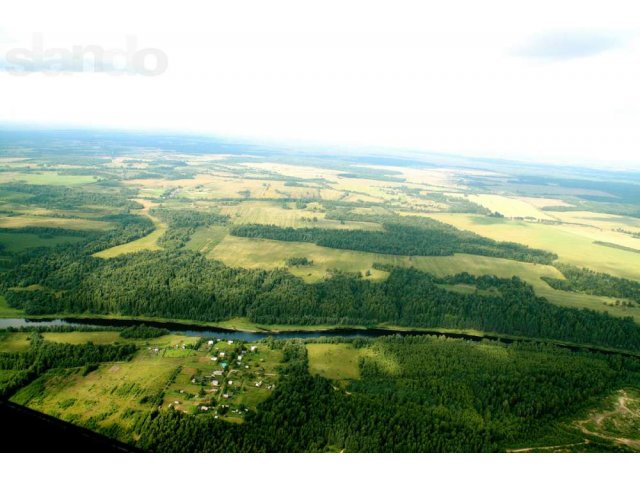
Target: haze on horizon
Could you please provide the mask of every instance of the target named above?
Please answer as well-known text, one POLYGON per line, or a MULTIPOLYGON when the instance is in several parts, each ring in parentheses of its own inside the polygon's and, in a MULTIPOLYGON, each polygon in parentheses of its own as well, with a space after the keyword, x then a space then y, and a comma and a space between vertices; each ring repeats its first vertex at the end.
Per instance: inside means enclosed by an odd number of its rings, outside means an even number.
POLYGON ((554 2, 454 1, 429 3, 412 1, 316 2, 273 1, 201 2, 169 6, 151 2, 105 1, 103 9, 74 0, 51 3, 28 0, 6 4, 0 24, 0 122, 144 129, 168 129, 274 141, 416 149, 445 153, 614 168, 640 168, 640 21, 632 1, 590 2, 554 2), (97 46, 107 49, 123 49, 133 40, 137 49, 154 48, 167 57, 167 70, 151 77, 119 64, 107 65, 106 72, 98 73, 87 67, 52 73, 50 64, 35 57, 27 72, 17 75, 8 53, 17 49, 32 55, 39 41, 45 50, 97 46))

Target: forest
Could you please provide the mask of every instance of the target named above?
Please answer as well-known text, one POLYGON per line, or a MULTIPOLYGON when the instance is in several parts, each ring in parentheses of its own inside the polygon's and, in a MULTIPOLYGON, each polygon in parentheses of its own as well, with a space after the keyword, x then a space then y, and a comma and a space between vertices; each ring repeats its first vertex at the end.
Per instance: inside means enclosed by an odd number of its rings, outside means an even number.
POLYGON ((409 225, 405 223, 383 223, 384 231, 348 230, 336 230, 316 228, 284 228, 271 225, 241 225, 233 227, 230 233, 235 236, 251 238, 263 238, 282 241, 303 242, 310 242, 323 247, 387 254, 414 256, 448 256, 458 253, 463 253, 510 259, 534 263, 549 264, 558 257, 554 254, 538 249, 532 249, 516 243, 498 242, 472 233, 459 230, 434 220, 425 219, 418 225, 409 225))
MULTIPOLYGON (((640 367, 637 360, 564 352, 550 346, 539 344, 519 344, 503 347, 487 342, 483 345, 492 355, 466 341, 426 337, 387 337, 377 340, 353 340, 355 347, 373 349, 380 357, 365 357, 361 362, 362 378, 348 383, 348 393, 323 377, 309 375, 305 346, 299 342, 285 342, 283 346, 286 361, 280 386, 242 425, 230 425, 202 415, 190 416, 171 411, 151 413, 141 424, 140 447, 153 451, 184 452, 308 452, 337 451, 360 452, 483 452, 504 451, 508 445, 533 442, 543 435, 548 442, 567 443, 581 440, 579 434, 558 427, 559 420, 570 417, 590 403, 588 399, 630 381, 637 381, 640 367), (399 363, 398 373, 391 375, 376 358, 392 358, 399 363)), ((616 449, 600 445, 601 450, 616 449)))
POLYGON ((371 282, 353 275, 338 273, 318 284, 309 284, 283 270, 250 270, 227 267, 198 253, 181 250, 134 253, 110 259, 100 259, 84 254, 75 247, 60 247, 54 252, 23 259, 20 265, 3 276, 0 286, 9 304, 32 314, 62 313, 97 314, 193 319, 205 322, 220 321, 235 316, 245 316, 257 323, 305 325, 374 325, 382 323, 401 326, 469 329, 633 350, 640 349, 640 329, 631 318, 614 318, 603 312, 556 306, 537 296, 531 287, 517 278, 507 279, 462 275, 443 280, 415 269, 394 268, 384 282, 371 282), (441 287, 448 282, 476 285, 481 289, 494 288, 498 294, 490 296, 452 292, 441 287))

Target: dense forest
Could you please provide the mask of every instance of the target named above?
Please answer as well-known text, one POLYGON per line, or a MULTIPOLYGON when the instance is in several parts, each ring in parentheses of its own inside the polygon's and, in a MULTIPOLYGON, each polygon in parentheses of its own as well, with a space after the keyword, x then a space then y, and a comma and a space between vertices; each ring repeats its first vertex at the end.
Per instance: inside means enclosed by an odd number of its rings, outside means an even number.
MULTIPOLYGON (((519 344, 502 347, 487 341, 482 349, 466 341, 423 337, 387 337, 375 341, 355 340, 353 345, 373 349, 377 354, 361 361, 362 379, 349 382, 348 393, 323 377, 309 375, 306 351, 301 343, 285 342, 285 363, 282 379, 276 391, 239 425, 231 425, 203 415, 196 416, 184 415, 174 411, 154 412, 139 424, 141 447, 153 451, 202 452, 289 452, 310 451, 389 452, 475 452, 502 451, 510 444, 535 440, 552 423, 578 411, 594 396, 603 394, 624 382, 637 382, 640 368, 637 360, 566 352, 545 345, 519 344), (386 371, 379 359, 387 359, 398 364, 396 375, 386 371)), ((556 429, 549 441, 562 443, 579 440, 581 436, 556 429)))
POLYGON ((416 256, 448 256, 457 253, 463 253, 510 259, 527 262, 549 264, 558 257, 554 254, 514 243, 499 242, 425 218, 419 225, 411 225, 404 223, 383 223, 384 231, 344 230, 313 228, 284 228, 271 225, 239 225, 231 229, 231 235, 252 238, 263 238, 282 241, 309 242, 325 247, 385 254, 416 256))
POLYGON ((180 250, 129 254, 106 260, 84 255, 75 248, 60 248, 55 252, 25 260, 20 266, 3 275, 0 287, 10 306, 24 309, 29 314, 63 313, 112 314, 219 321, 235 316, 247 316, 256 323, 307 325, 374 325, 382 323, 415 327, 471 328, 490 332, 560 340, 632 350, 640 350, 640 328, 630 318, 619 319, 600 312, 556 306, 537 296, 531 287, 517 278, 507 279, 461 275, 443 280, 414 269, 393 269, 385 282, 372 282, 350 275, 337 273, 331 278, 316 284, 309 284, 283 270, 263 271, 227 267, 198 253, 180 250), (464 294, 440 288, 448 282, 474 284, 481 289, 493 289, 496 295, 464 294))

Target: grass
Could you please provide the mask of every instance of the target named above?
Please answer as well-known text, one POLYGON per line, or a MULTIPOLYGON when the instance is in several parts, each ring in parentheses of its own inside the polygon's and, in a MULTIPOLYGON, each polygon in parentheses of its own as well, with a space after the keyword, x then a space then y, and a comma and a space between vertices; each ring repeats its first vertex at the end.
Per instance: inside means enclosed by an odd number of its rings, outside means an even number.
POLYGON ((293 257, 305 257, 313 261, 313 265, 308 266, 288 267, 290 272, 308 282, 316 282, 325 278, 328 270, 337 269, 350 272, 359 272, 365 275, 367 270, 371 271, 371 279, 385 279, 388 273, 374 270, 370 267, 374 261, 381 261, 387 256, 360 252, 327 248, 304 242, 285 242, 262 239, 251 239, 231 236, 227 236, 213 249, 209 252, 208 257, 219 260, 230 266, 248 268, 261 268, 266 269, 285 268, 287 259, 293 257))
POLYGON ((540 219, 553 220, 548 214, 540 210, 530 203, 517 198, 508 197, 500 195, 487 194, 467 195, 468 200, 481 205, 487 208, 493 212, 498 212, 507 217, 531 217, 540 219))
POLYGON ((332 380, 348 380, 360 378, 359 360, 361 355, 361 351, 355 348, 350 344, 306 344, 309 363, 309 372, 313 375, 319 375, 332 380))
POLYGON ((231 236, 227 236, 213 249, 208 253, 208 257, 220 260, 230 266, 236 267, 269 269, 286 268, 293 274, 310 283, 321 281, 328 275, 330 270, 339 270, 347 272, 360 272, 365 279, 377 281, 385 279, 389 273, 371 268, 374 262, 404 267, 413 267, 440 277, 466 272, 475 275, 495 275, 502 278, 517 276, 533 286, 537 294, 558 305, 606 311, 617 316, 631 316, 640 322, 640 309, 611 305, 615 299, 553 289, 540 277, 563 278, 562 274, 553 266, 527 263, 504 259, 465 254, 456 254, 452 256, 420 257, 397 256, 327 248, 304 242, 286 242, 262 239, 251 239, 231 236), (291 257, 305 257, 313 261, 313 266, 286 267, 286 259, 291 257), (366 276, 368 270, 372 275, 366 276))
POLYGON ((481 235, 501 241, 513 241, 535 248, 540 248, 557 253, 561 262, 567 263, 620 277, 640 280, 640 255, 634 252, 615 249, 593 243, 597 241, 614 243, 632 248, 640 248, 640 241, 618 232, 600 230, 593 227, 577 225, 550 225, 502 219, 490 219, 478 215, 458 214, 425 214, 428 216, 465 230, 469 230, 481 235))
POLYGON ((162 392, 178 365, 178 360, 169 360, 143 352, 130 362, 123 362, 102 364, 98 369, 83 377, 79 369, 58 370, 47 373, 14 395, 11 400, 17 403, 73 423, 81 425, 100 431, 117 428, 116 436, 122 440, 130 440, 128 433, 139 414, 145 414, 155 408, 151 400, 162 392))
POLYGON ((220 243, 228 233, 228 228, 221 226, 211 226, 207 227, 202 227, 198 228, 187 243, 185 248, 205 254, 209 253, 212 249, 220 243))
POLYGON ((53 172, 44 172, 40 173, 31 173, 9 174, 3 175, 2 182, 23 182, 28 184, 37 185, 72 186, 83 185, 96 182, 100 179, 94 176, 84 175, 66 175, 53 172))
POLYGON ((48 217, 44 216, 20 215, 18 216, 8 216, 0 217, 0 228, 13 228, 34 227, 57 228, 73 230, 93 230, 104 231, 112 228, 112 224, 108 222, 87 219, 65 218, 48 217))
POLYGON ((6 252, 11 253, 16 253, 39 247, 51 247, 63 244, 80 242, 83 237, 75 236, 56 235, 49 238, 45 238, 36 234, 28 233, 22 233, 0 232, 0 244, 5 244, 6 252))
MULTIPOLYGON (((50 371, 16 393, 11 400, 39 411, 116 437, 124 441, 134 440, 131 434, 134 423, 155 408, 160 398, 162 409, 173 408, 192 414, 218 415, 221 419, 233 422, 242 422, 247 409, 255 410, 258 404, 269 396, 278 378, 277 370, 282 361, 282 351, 270 349, 265 343, 254 343, 258 350, 251 352, 249 346, 241 342, 217 342, 211 346, 206 342, 196 350, 190 347, 199 339, 177 335, 168 335, 150 340, 134 340, 141 348, 132 361, 101 364, 98 369, 85 375, 80 368, 50 371), (219 378, 219 388, 211 387, 212 370, 221 369, 220 363, 211 361, 212 356, 218 357, 222 351, 227 355, 223 360, 230 364, 219 378), (215 405, 228 405, 228 411, 217 411, 215 405), (207 412, 201 411, 201 406, 213 407, 207 412), (242 362, 235 358, 236 352, 243 356, 242 362)), ((119 332, 44 332, 45 340, 75 344, 91 341, 95 343, 132 342, 119 337, 119 332)), ((0 344, 0 351, 20 351, 28 346, 26 333, 3 334, 0 344)))
POLYGON ((30 344, 29 337, 29 333, 25 332, 14 332, 12 333, 7 333, 1 336, 0 337, 0 352, 23 352, 29 349, 30 344))
POLYGON ((23 316, 24 312, 13 308, 8 305, 6 300, 4 296, 0 295, 0 318, 4 317, 5 318, 11 318, 23 316))
POLYGON ((109 344, 117 342, 124 343, 126 340, 121 337, 119 332, 115 331, 101 331, 97 332, 89 331, 79 331, 77 332, 47 332, 43 333, 44 339, 51 342, 73 344, 82 344, 90 342, 97 344, 109 344))
POLYGON ((325 218, 325 212, 311 209, 297 209, 293 206, 287 209, 278 204, 267 202, 243 202, 238 205, 221 207, 221 213, 229 215, 233 224, 259 224, 276 225, 280 227, 287 227, 298 228, 311 227, 337 229, 381 230, 383 226, 372 222, 343 222, 325 218))
POLYGON ((103 258, 107 259, 116 257, 125 254, 144 250, 156 251, 162 249, 157 243, 158 239, 166 232, 167 226, 155 217, 149 214, 149 209, 155 205, 151 202, 143 200, 137 199, 137 201, 143 204, 145 208, 139 213, 145 215, 154 222, 155 230, 146 236, 125 244, 115 246, 94 254, 95 257, 103 258))

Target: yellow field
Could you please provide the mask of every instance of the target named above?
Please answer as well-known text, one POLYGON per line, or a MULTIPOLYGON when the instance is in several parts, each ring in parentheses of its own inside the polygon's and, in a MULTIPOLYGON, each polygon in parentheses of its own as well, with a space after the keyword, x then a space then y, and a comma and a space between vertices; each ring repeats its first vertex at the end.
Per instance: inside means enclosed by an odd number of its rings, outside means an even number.
POLYGON ((45 216, 21 215, 19 216, 10 216, 0 217, 0 228, 12 228, 35 227, 58 228, 74 230, 105 230, 109 229, 113 226, 108 222, 84 219, 47 217, 45 216))
POLYGON ((517 217, 532 217, 537 219, 552 220, 554 219, 546 213, 540 210, 530 203, 520 199, 498 195, 486 194, 480 194, 476 195, 468 195, 467 198, 471 201, 479 204, 487 208, 493 212, 498 212, 508 218, 517 217))
POLYGON ((526 263, 512 260, 465 254, 457 254, 450 256, 418 257, 398 256, 327 248, 304 242, 290 242, 236 237, 228 235, 207 256, 234 267, 270 269, 277 268, 286 268, 293 274, 310 283, 320 281, 327 277, 328 271, 336 269, 347 272, 360 272, 364 278, 372 280, 382 280, 389 276, 387 272, 372 268, 373 262, 405 267, 413 267, 440 277, 466 272, 475 275, 495 275, 502 278, 517 276, 532 285, 537 294, 558 305, 593 309, 608 312, 617 316, 632 316, 640 321, 640 310, 632 308, 606 305, 616 299, 556 290, 550 287, 541 277, 564 278, 554 266, 526 263), (292 257, 306 257, 314 262, 311 266, 286 267, 286 259, 292 257), (366 271, 370 271, 370 276, 366 276, 366 271))
POLYGON ((59 343, 75 344, 76 345, 91 342, 95 344, 109 344, 117 342, 123 342, 124 340, 117 331, 109 331, 93 332, 87 331, 85 332, 47 332, 43 333, 43 337, 47 341, 59 343))
POLYGON ((343 222, 325 218, 325 212, 311 209, 298 209, 294 207, 286 209, 279 205, 268 202, 243 202, 239 205, 225 206, 220 207, 220 213, 230 216, 231 220, 234 224, 270 224, 285 227, 301 228, 310 227, 340 229, 382 230, 381 225, 371 222, 343 222), (313 221, 315 217, 317 221, 313 221))
POLYGON ((149 214, 149 209, 156 205, 146 200, 135 199, 144 205, 144 209, 139 213, 145 215, 152 220, 156 228, 153 232, 146 236, 125 244, 115 246, 94 254, 95 257, 104 258, 111 258, 128 253, 144 250, 154 251, 162 249, 157 244, 157 240, 166 232, 167 226, 155 217, 149 214))
POLYGON ((5 336, 0 338, 0 352, 23 352, 29 349, 30 343, 29 338, 30 334, 27 332, 15 332, 13 333, 9 333, 5 336))
POLYGON ((636 280, 640 280, 640 254, 594 244, 597 239, 640 249, 640 239, 634 239, 618 232, 603 232, 594 228, 569 225, 548 225, 537 223, 490 218, 476 215, 460 214, 436 214, 424 215, 469 231, 500 241, 511 241, 557 253, 561 262, 589 268, 604 273, 636 280))
POLYGON ((80 175, 67 175, 49 172, 45 172, 41 173, 4 173, 0 179, 0 183, 15 182, 22 182, 34 185, 62 185, 66 186, 71 185, 79 185, 93 183, 99 180, 99 178, 94 176, 80 175))

